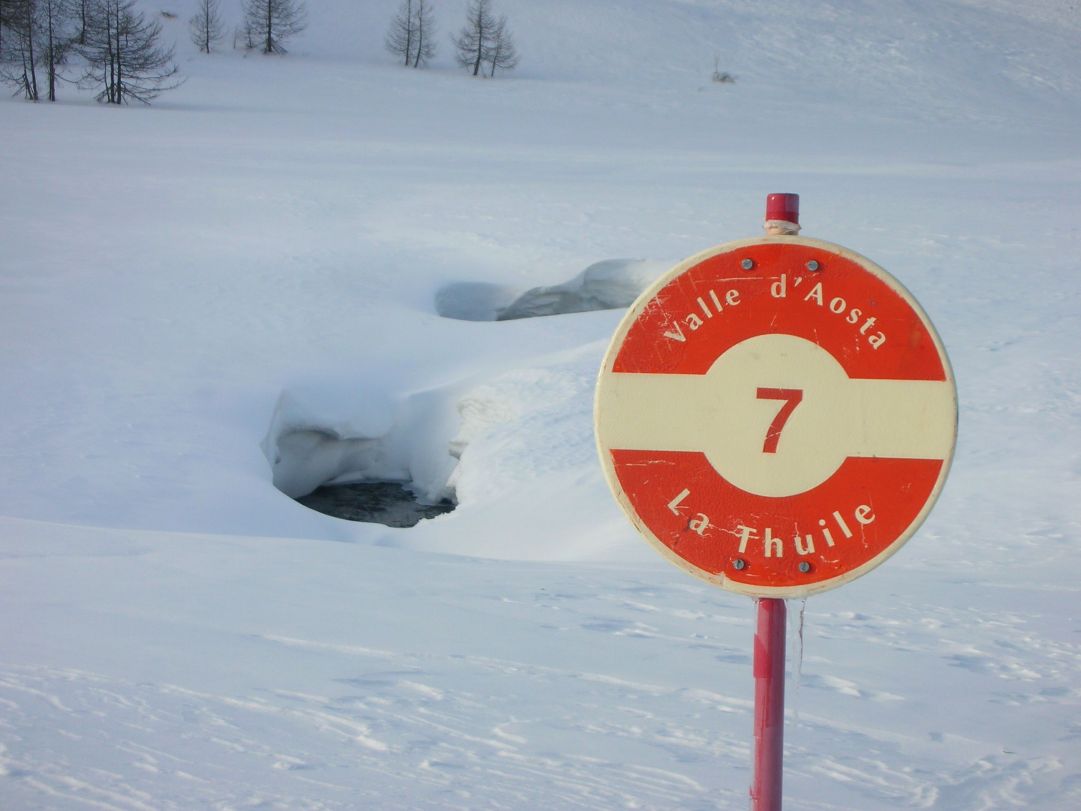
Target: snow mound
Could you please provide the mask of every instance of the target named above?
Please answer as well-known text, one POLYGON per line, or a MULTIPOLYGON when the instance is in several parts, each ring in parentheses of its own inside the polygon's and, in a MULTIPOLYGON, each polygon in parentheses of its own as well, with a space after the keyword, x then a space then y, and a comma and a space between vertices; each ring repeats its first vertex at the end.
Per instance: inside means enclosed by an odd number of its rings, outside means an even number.
POLYGON ((558 285, 532 288, 521 295, 499 313, 496 320, 508 320, 629 307, 647 286, 670 267, 669 263, 645 260, 613 259, 594 263, 573 279, 558 285))

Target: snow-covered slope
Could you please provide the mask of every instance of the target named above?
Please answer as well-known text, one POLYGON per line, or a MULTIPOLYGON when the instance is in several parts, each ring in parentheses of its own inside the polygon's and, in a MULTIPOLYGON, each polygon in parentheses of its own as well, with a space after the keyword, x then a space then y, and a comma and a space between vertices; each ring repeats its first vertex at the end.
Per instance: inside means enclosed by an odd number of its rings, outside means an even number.
POLYGON ((0 636, 0 806, 7 808, 745 808, 750 746, 750 601, 710 590, 661 562, 619 514, 600 477, 591 429, 592 381, 619 311, 482 321, 526 289, 558 287, 597 263, 632 257, 658 268, 718 242, 756 234, 767 191, 801 192, 805 233, 847 245, 881 263, 915 293, 942 333, 958 379, 961 407, 959 454, 939 507, 907 548, 871 576, 806 603, 803 650, 792 649, 786 809, 1081 807, 1081 647, 1075 609, 1081 565, 1081 267, 1079 20, 1068 1, 756 3, 749 0, 500 0, 523 55, 520 69, 493 81, 474 81, 452 66, 448 35, 459 27, 465 2, 439 4, 440 52, 430 71, 398 69, 381 45, 395 2, 309 2, 310 27, 281 59, 232 51, 202 57, 185 38, 192 0, 143 3, 161 18, 188 81, 149 108, 106 109, 67 87, 56 106, 0 100, 0 241, 0 604, 8 627, 0 636), (458 510, 407 530, 339 521, 305 509, 274 486, 296 493, 353 467, 411 479, 432 499, 453 490, 458 510), (715 55, 736 84, 711 83, 715 55))

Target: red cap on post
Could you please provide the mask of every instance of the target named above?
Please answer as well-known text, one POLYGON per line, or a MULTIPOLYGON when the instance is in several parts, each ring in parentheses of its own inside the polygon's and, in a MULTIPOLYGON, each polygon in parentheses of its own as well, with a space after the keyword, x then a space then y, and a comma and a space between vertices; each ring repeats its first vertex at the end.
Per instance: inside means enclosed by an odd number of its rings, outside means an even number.
POLYGON ((794 193, 774 193, 767 195, 765 220, 770 221, 783 221, 799 226, 799 195, 794 193))

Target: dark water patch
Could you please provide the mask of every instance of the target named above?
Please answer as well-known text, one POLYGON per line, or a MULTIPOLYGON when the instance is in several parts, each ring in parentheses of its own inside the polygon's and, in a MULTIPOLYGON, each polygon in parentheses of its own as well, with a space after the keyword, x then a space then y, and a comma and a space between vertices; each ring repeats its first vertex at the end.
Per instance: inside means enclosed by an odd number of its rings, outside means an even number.
POLYGON ((452 511, 457 506, 452 500, 444 499, 434 504, 420 503, 407 482, 368 481, 321 486, 308 495, 295 499, 301 504, 324 514, 353 521, 383 524, 392 527, 406 528, 414 526, 421 520, 438 516, 452 511))

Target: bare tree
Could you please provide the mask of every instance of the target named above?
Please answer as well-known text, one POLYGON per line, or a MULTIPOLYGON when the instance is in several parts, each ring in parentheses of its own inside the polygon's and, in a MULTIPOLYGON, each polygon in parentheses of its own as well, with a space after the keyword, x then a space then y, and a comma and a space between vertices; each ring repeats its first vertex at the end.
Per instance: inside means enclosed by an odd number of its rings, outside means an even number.
POLYGON ((214 43, 222 38, 224 31, 220 10, 220 0, 198 0, 197 11, 190 21, 192 40, 202 52, 209 54, 214 43))
POLYGON ((388 50, 402 60, 404 65, 418 68, 426 64, 434 55, 434 11, 430 0, 402 0, 399 10, 393 19, 385 41, 388 50))
POLYGON ((506 16, 496 17, 492 9, 492 0, 471 0, 467 9, 467 20, 466 25, 454 40, 457 61, 460 66, 471 69, 474 76, 480 75, 481 69, 485 64, 491 65, 489 75, 494 76, 496 68, 509 69, 516 66, 518 59, 511 35, 507 29, 506 16))
POLYGON ((0 62, 10 58, 11 54, 5 50, 5 37, 8 37, 8 46, 11 47, 14 29, 18 27, 18 20, 21 15, 21 10, 25 0, 0 0, 0 62))
POLYGON ((43 68, 47 82, 46 99, 55 101, 60 72, 71 38, 68 31, 69 7, 68 0, 4 0, 0 9, 8 35, 6 41, 0 43, 0 79, 18 88, 28 100, 39 101, 38 67, 43 68))
POLYGON ((16 4, 15 0, 0 0, 0 62, 5 61, 4 39, 5 35, 10 33, 9 28, 11 24, 11 20, 14 14, 16 4))
POLYGON ((249 21, 246 19, 234 29, 233 40, 233 48, 243 47, 249 50, 253 50, 256 46, 254 35, 249 21))
POLYGON ((3 22, 6 34, 2 42, 3 50, 0 54, 0 79, 18 89, 28 101, 39 101, 39 93, 36 68, 38 60, 36 49, 39 34, 37 0, 10 0, 3 5, 3 22))
POLYGON ((462 67, 472 69, 472 75, 477 76, 483 63, 486 50, 496 23, 491 7, 491 0, 471 0, 467 10, 466 24, 455 39, 456 61, 462 67))
POLYGON ((409 66, 413 58, 415 37, 414 22, 413 0, 403 0, 401 7, 391 22, 390 28, 386 36, 385 43, 388 50, 403 60, 404 66, 409 66))
POLYGON ((415 19, 416 41, 417 41, 413 63, 414 69, 424 66, 435 55, 435 36, 434 11, 431 0, 416 0, 416 15, 415 19))
POLYGON ((245 22, 251 38, 260 45, 263 53, 286 53, 283 42, 305 29, 307 23, 306 8, 302 0, 245 0, 244 10, 245 22))
POLYGON ((490 77, 494 77, 497 68, 503 70, 510 70, 516 67, 518 63, 518 57, 512 36, 506 26, 506 16, 501 16, 495 27, 485 60, 490 64, 490 77))
POLYGON ((64 62, 71 44, 72 38, 69 31, 70 7, 68 0, 37 0, 37 26, 41 42, 38 50, 40 59, 46 70, 47 84, 47 100, 56 102, 56 91, 60 73, 60 67, 64 62))
POLYGON ((178 69, 173 60, 173 49, 160 46, 161 25, 156 20, 147 21, 143 14, 135 9, 135 0, 93 0, 85 44, 79 48, 87 62, 87 71, 83 78, 84 83, 101 85, 97 100, 113 104, 124 104, 133 99, 147 104, 163 91, 179 86, 178 69))
POLYGON ((70 0, 71 11, 76 20, 78 31, 75 37, 75 43, 81 45, 85 44, 86 40, 86 34, 92 10, 92 5, 96 0, 70 0))

